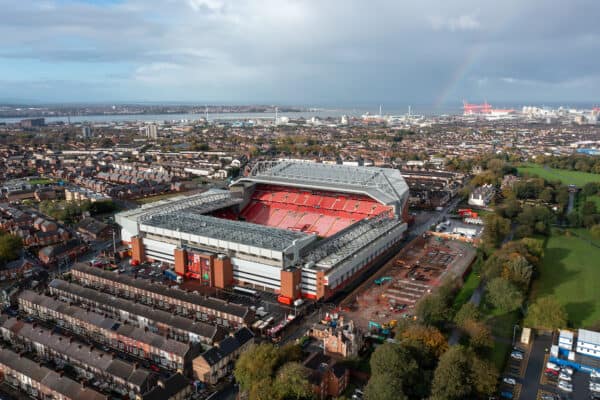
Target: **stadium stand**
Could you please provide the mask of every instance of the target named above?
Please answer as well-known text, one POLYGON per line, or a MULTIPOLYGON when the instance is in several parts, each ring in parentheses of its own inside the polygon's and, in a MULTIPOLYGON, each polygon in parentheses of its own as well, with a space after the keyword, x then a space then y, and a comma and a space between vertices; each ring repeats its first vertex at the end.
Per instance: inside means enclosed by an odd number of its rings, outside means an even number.
MULTIPOLYGON (((358 221, 368 217, 373 217, 386 212, 392 213, 392 209, 364 195, 351 195, 332 192, 313 191, 270 185, 258 185, 251 198, 251 202, 242 211, 240 215, 247 221, 256 224, 317 234, 326 237, 334 234, 358 221)), ((222 217, 224 214, 214 215, 222 217)))

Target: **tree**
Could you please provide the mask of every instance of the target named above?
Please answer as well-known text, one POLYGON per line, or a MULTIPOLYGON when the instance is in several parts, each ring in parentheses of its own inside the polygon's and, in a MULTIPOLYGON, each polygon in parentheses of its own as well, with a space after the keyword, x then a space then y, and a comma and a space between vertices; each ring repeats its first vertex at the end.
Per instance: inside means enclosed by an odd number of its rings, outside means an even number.
POLYGON ((470 361, 465 350, 462 346, 454 346, 441 356, 437 367, 434 374, 434 378, 432 383, 431 396, 431 400, 460 400, 468 398, 472 393, 472 387, 470 381, 470 370, 469 365, 470 361))
POLYGON ((485 323, 479 321, 469 320, 462 325, 462 329, 468 334, 470 339, 469 342, 472 348, 477 351, 487 350, 493 347, 493 340, 492 333, 490 329, 485 323))
POLYGON ((288 362, 279 369, 274 385, 279 398, 286 399, 300 399, 310 397, 312 393, 312 389, 308 379, 309 371, 304 366, 297 362, 288 362))
POLYGON ((479 398, 486 398, 495 392, 497 383, 499 378, 499 374, 496 368, 491 362, 475 357, 471 357, 471 379, 474 385, 475 390, 481 397, 479 398))
POLYGON ((546 203, 550 203, 553 201, 554 193, 553 189, 550 187, 546 187, 540 194, 539 196, 540 200, 541 200, 546 203))
POLYGON ((600 239, 600 224, 596 224, 598 225, 595 225, 590 228, 590 232, 593 238, 594 237, 596 239, 600 239))
POLYGON ((503 208, 502 208, 504 216, 508 218, 513 218, 517 216, 521 211, 521 207, 519 201, 515 199, 510 199, 505 202, 505 203, 503 208))
POLYGON ((433 293, 419 300, 415 307, 415 315, 420 322, 426 325, 438 325, 445 321, 449 313, 449 309, 445 299, 437 293, 433 293))
POLYGON ((445 336, 440 331, 440 330, 432 326, 426 326, 418 324, 413 324, 406 329, 402 334, 402 338, 412 341, 420 341, 427 349, 431 353, 438 357, 447 350, 448 346, 445 336))
POLYGON ((519 291, 515 285, 503 278, 495 278, 486 285, 486 298, 493 306, 504 312, 510 312, 521 306, 523 299, 523 294, 519 291))
POLYGON ((600 188, 597 182, 587 182, 583 187, 581 192, 583 196, 591 196, 597 194, 600 188))
POLYGON ((528 308, 524 323, 526 325, 534 328, 550 330, 560 329, 566 327, 568 319, 567 313, 564 307, 552 296, 546 296, 538 299, 528 308))
POLYGON ((4 233, 0 233, 0 264, 4 264, 10 261, 17 259, 20 255, 23 244, 21 238, 15 235, 4 233))
POLYGON ((481 314, 479 310, 478 306, 471 302, 467 302, 461 307, 455 316, 454 320, 457 325, 461 327, 468 321, 477 321, 481 318, 481 314))
POLYGON ((581 211, 583 216, 592 215, 597 213, 597 207, 595 202, 590 201, 586 201, 583 206, 581 211))
POLYGON ((473 351, 461 346, 453 346, 442 356, 435 371, 431 392, 431 400, 454 400, 474 398, 486 398, 495 391, 498 378, 498 373, 494 366, 488 362, 479 359, 473 351))
POLYGON ((504 269, 502 275, 502 277, 515 284, 525 291, 529 288, 533 273, 533 267, 524 256, 517 254, 513 254, 509 260, 504 265, 504 269))
POLYGON ((258 345, 253 345, 247 350, 241 354, 236 364, 234 371, 234 375, 242 390, 252 392, 255 386, 265 383, 265 381, 270 381, 273 374, 279 361, 279 355, 277 349, 272 344, 263 343, 258 345))
POLYGON ((295 362, 298 358, 296 346, 285 346, 281 348, 277 348, 270 344, 264 343, 259 345, 253 345, 239 357, 234 370, 234 375, 240 386, 241 390, 247 393, 250 400, 271 400, 298 399, 310 397, 311 389, 308 379, 308 371, 300 364, 295 362))
POLYGON ((371 394, 365 397, 374 399, 387 398, 391 399, 404 397, 411 398, 423 398, 428 394, 430 377, 428 370, 428 355, 412 344, 403 340, 399 343, 386 343, 376 349, 370 359, 371 377, 367 386, 367 392, 371 394), (393 385, 398 397, 393 397, 393 390, 391 393, 385 385, 393 385))
POLYGON ((490 214, 484 218, 485 226, 482 237, 483 241, 489 246, 493 248, 496 248, 500 246, 504 239, 510 232, 510 220, 506 219, 494 214, 490 214))
POLYGON ((569 192, 567 187, 563 185, 558 190, 556 194, 556 201, 563 210, 565 209, 568 204, 569 200, 569 192))
POLYGON ((366 387, 365 386, 364 396, 365 400, 407 400, 408 398, 404 393, 401 385, 399 381, 389 374, 372 375, 366 387))
POLYGON ((373 353, 370 362, 371 370, 373 375, 379 375, 393 372, 398 378, 402 378, 413 373, 418 372, 418 365, 408 350, 404 347, 397 344, 390 343, 386 343, 377 348, 373 353))

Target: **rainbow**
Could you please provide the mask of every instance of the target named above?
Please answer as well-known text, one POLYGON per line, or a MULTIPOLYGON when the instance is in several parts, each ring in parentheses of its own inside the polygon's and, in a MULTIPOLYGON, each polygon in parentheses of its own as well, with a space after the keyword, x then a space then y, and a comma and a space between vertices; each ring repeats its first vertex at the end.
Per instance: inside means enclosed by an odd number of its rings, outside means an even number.
POLYGON ((440 93, 436 98, 434 102, 434 109, 436 109, 446 102, 450 94, 454 91, 457 86, 465 77, 474 63, 481 53, 481 46, 472 46, 463 60, 457 67, 449 80, 440 93))

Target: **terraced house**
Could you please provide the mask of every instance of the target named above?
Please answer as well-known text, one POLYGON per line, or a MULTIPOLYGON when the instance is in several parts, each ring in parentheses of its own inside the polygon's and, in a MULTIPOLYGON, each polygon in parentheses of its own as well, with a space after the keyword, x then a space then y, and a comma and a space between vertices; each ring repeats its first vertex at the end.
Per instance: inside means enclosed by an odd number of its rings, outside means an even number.
POLYGON ((11 343, 12 347, 19 350, 32 351, 45 360, 52 360, 59 366, 70 365, 82 376, 89 380, 95 380, 111 389, 133 398, 150 390, 156 380, 156 376, 150 371, 116 357, 115 356, 92 346, 86 345, 79 341, 54 332, 38 325, 3 315, 0 319, 0 332, 4 340, 11 343))
POLYGON ((201 349, 200 344, 186 344, 154 333, 126 322, 117 320, 98 313, 64 303, 49 296, 41 295, 29 290, 25 290, 17 298, 20 309, 33 316, 42 320, 54 323, 59 326, 97 342, 151 361, 169 369, 181 372, 190 368, 192 359, 200 353, 201 349))
POLYGON ((208 322, 228 328, 236 329, 251 324, 254 320, 254 313, 247 307, 227 302, 219 299, 203 296, 196 293, 190 293, 182 290, 169 288, 160 284, 123 275, 117 275, 111 272, 91 267, 82 263, 77 263, 72 267, 71 274, 73 280, 83 286, 92 287, 110 294, 162 309, 174 313, 189 317, 194 317, 201 321, 208 322))

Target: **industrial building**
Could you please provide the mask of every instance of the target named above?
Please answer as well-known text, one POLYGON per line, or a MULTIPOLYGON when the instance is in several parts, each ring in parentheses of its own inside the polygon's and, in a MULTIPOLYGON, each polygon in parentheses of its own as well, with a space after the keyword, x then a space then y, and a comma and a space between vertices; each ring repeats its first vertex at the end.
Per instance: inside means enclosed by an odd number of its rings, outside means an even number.
POLYGON ((198 280, 208 286, 223 288, 236 284, 248 286, 278 293, 280 301, 289 303, 301 297, 317 299, 326 298, 342 288, 362 270, 387 253, 402 239, 407 228, 408 204, 408 187, 398 170, 287 161, 258 162, 248 175, 231 184, 230 190, 211 190, 197 195, 162 201, 118 214, 116 220, 122 228, 122 240, 130 244, 134 261, 159 260, 172 264, 179 275, 198 280))

